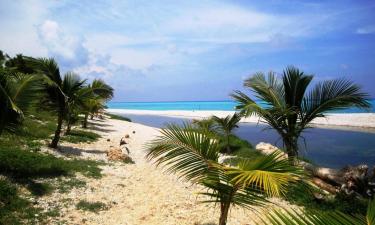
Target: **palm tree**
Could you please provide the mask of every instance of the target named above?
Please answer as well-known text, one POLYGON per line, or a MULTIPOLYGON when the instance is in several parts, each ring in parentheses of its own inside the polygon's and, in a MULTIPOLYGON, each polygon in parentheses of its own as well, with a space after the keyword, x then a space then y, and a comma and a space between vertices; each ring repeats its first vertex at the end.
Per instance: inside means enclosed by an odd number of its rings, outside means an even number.
POLYGON ((373 199, 369 201, 366 215, 362 215, 358 214, 352 215, 337 211, 335 212, 309 211, 304 211, 303 213, 292 210, 284 209, 273 210, 266 214, 266 218, 270 221, 266 222, 264 220, 265 224, 280 225, 337 225, 375 225, 375 200, 373 199))
POLYGON ((221 132, 223 134, 226 141, 226 150, 228 154, 231 153, 230 144, 230 136, 232 132, 235 128, 239 128, 237 124, 241 119, 240 115, 236 113, 235 112, 232 116, 230 115, 224 118, 222 118, 215 116, 212 117, 213 121, 216 123, 216 127, 220 133, 221 132))
POLYGON ((84 82, 80 80, 77 76, 70 73, 67 73, 63 80, 61 76, 59 67, 56 61, 52 58, 40 58, 36 59, 31 57, 25 57, 28 66, 30 66, 38 73, 42 75, 45 79, 44 86, 45 96, 42 101, 43 105, 47 106, 53 110, 57 113, 57 125, 54 136, 50 144, 50 148, 57 148, 58 142, 59 142, 62 129, 63 122, 66 117, 68 110, 69 95, 73 96, 75 92, 81 88, 84 82))
POLYGON ((213 139, 204 132, 200 132, 190 125, 186 124, 184 126, 170 125, 161 130, 161 135, 151 142, 147 147, 147 159, 155 162, 156 165, 165 167, 167 171, 175 173, 191 182, 202 185, 207 188, 206 192, 200 193, 211 198, 205 202, 219 203, 220 207, 220 214, 219 225, 226 225, 228 214, 231 205, 236 205, 252 209, 256 206, 263 206, 267 201, 266 196, 277 196, 284 194, 288 185, 299 180, 303 175, 303 169, 289 164, 288 160, 282 158, 280 154, 276 153, 255 159, 248 159, 242 158, 236 168, 223 165, 218 163, 219 149, 218 140, 213 139))
POLYGON ((84 100, 80 94, 83 91, 81 91, 84 87, 86 80, 81 80, 79 76, 76 74, 71 72, 67 72, 64 76, 62 87, 62 89, 65 95, 67 100, 66 105, 66 110, 65 117, 66 115, 67 128, 66 133, 70 133, 72 123, 75 116, 76 115, 78 114, 79 108, 83 103, 84 100))
POLYGON ((112 87, 107 84, 102 80, 98 79, 95 79, 88 87, 84 89, 81 93, 82 97, 86 98, 83 105, 83 110, 85 115, 83 123, 83 128, 87 128, 87 122, 89 114, 93 115, 101 110, 105 109, 105 102, 110 100, 113 96, 114 95, 114 91, 112 87))
POLYGON ((317 84, 309 90, 307 90, 313 78, 313 75, 307 75, 295 67, 288 67, 283 71, 282 80, 277 79, 273 71, 269 73, 267 79, 263 73, 257 73, 248 79, 244 81, 244 86, 255 92, 255 97, 267 105, 263 106, 252 99, 240 91, 236 91, 232 96, 238 103, 237 109, 245 116, 257 115, 278 132, 282 139, 288 156, 292 162, 298 155, 298 140, 304 130, 309 127, 310 122, 317 117, 324 117, 325 113, 350 107, 357 107, 366 109, 370 107, 368 100, 368 95, 362 92, 359 86, 345 79, 338 79, 321 82, 317 84))
POLYGON ((28 110, 35 102, 36 97, 40 92, 40 80, 38 76, 34 75, 27 75, 20 73, 13 73, 3 68, 0 68, 0 106, 1 104, 0 113, 0 136, 4 129, 12 130, 22 121, 24 114, 28 112, 28 110))

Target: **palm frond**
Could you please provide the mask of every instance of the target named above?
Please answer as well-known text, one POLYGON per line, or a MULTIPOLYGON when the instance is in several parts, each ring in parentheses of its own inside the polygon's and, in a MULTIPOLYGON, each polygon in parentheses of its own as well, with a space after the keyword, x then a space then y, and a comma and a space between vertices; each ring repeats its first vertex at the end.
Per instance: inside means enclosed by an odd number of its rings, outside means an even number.
POLYGON ((368 95, 360 91, 360 87, 352 82, 346 79, 336 79, 334 80, 326 81, 318 83, 304 98, 302 104, 302 108, 306 115, 304 115, 302 119, 305 124, 313 120, 314 118, 324 116, 322 114, 330 111, 344 109, 350 107, 357 107, 367 109, 370 107, 369 99, 368 95))
POLYGON ((283 76, 283 83, 285 94, 284 98, 286 103, 288 107, 294 107, 297 109, 299 109, 308 86, 314 77, 311 75, 305 75, 302 71, 292 66, 288 66, 285 71, 284 69, 283 76))
POLYGON ((238 164, 238 168, 226 168, 227 173, 232 176, 232 182, 243 187, 251 187, 254 189, 258 189, 265 192, 268 196, 279 196, 285 193, 287 189, 288 185, 301 179, 304 175, 303 169, 297 166, 292 166, 288 160, 284 157, 281 152, 274 152, 274 153, 264 156, 258 158, 254 160, 252 159, 241 159, 238 164))
POLYGON ((182 127, 171 124, 161 130, 161 135, 153 141, 147 146, 147 160, 153 160, 157 165, 165 167, 168 172, 176 173, 181 177, 183 177, 189 180, 197 181, 204 177, 209 168, 218 160, 218 154, 219 150, 217 141, 212 139, 201 133, 195 132, 190 125, 186 124, 182 127))
POLYGON ((256 73, 251 77, 244 81, 244 86, 250 88, 254 91, 256 99, 257 98, 263 101, 271 106, 277 107, 281 107, 285 105, 284 96, 284 88, 282 84, 277 78, 275 74, 276 73, 270 72, 268 73, 267 80, 264 74, 260 72, 259 72, 257 73, 256 73))

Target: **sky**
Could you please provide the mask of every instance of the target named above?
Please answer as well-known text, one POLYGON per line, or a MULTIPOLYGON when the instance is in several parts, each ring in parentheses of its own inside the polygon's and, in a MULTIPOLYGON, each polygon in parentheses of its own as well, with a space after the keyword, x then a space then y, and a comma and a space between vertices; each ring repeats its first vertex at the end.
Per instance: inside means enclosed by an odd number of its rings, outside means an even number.
POLYGON ((366 92, 375 98, 375 1, 353 0, 312 1, 294 0, 247 1, 243 0, 191 0, 187 1, 167 0, 154 1, 146 0, 69 1, 59 0, 0 0, 0 49, 12 56, 19 53, 36 57, 54 57, 58 62, 62 72, 73 71, 89 81, 100 77, 116 89, 113 101, 191 101, 228 100, 231 92, 236 89, 243 90, 242 84, 244 80, 256 72, 264 72, 273 71, 280 74, 288 65, 294 65, 306 73, 315 75, 314 81, 318 82, 324 80, 345 77, 361 85, 366 92))

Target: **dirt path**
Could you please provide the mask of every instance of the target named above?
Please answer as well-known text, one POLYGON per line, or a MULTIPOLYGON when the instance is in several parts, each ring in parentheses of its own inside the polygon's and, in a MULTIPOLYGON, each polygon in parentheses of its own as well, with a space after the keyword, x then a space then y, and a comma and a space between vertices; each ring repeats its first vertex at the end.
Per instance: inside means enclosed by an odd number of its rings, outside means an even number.
MULTIPOLYGON (((95 121, 95 126, 104 137, 92 144, 66 144, 65 150, 70 151, 74 149, 74 154, 78 152, 79 157, 94 159, 105 159, 105 152, 111 145, 118 146, 120 138, 129 133, 128 146, 131 156, 135 162, 135 164, 113 163, 103 166, 103 178, 97 179, 79 178, 86 181, 87 185, 83 188, 76 188, 65 194, 56 193, 47 197, 56 201, 67 202, 62 212, 62 217, 58 220, 65 220, 69 224, 105 224, 118 225, 158 224, 165 225, 188 224, 216 224, 219 216, 219 209, 212 204, 199 204, 196 193, 202 190, 182 180, 177 180, 175 175, 166 174, 160 169, 145 160, 144 144, 158 134, 158 130, 154 128, 118 120, 95 121), (81 200, 105 202, 109 209, 95 213, 76 209, 74 205, 81 200)), ((254 215, 251 211, 238 208, 233 208, 228 220, 228 224, 250 224, 254 215)))

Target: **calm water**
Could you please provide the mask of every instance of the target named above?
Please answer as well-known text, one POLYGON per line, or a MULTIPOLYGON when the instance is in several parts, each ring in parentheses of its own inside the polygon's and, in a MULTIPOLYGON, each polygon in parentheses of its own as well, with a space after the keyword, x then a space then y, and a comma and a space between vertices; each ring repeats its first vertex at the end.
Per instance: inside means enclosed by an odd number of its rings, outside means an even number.
MULTIPOLYGON (((347 165, 356 165, 364 163, 370 166, 375 165, 375 133, 370 133, 347 131, 328 129, 315 128, 309 130, 303 135, 306 140, 306 147, 302 141, 300 145, 302 155, 319 165, 335 168, 340 168, 347 165)), ((248 123, 242 123, 235 133, 240 137, 247 140, 252 144, 256 144, 260 142, 266 142, 274 144, 281 147, 282 143, 277 134, 273 130, 267 129, 263 129, 267 126, 248 123)), ((188 120, 179 118, 158 116, 140 115, 131 115, 121 114, 130 118, 135 122, 150 126, 161 128, 167 123, 173 123, 182 124, 183 122, 188 120)))
MULTIPOLYGON (((182 102, 183 101, 179 102, 111 102, 107 104, 108 108, 115 109, 123 109, 144 110, 211 110, 230 111, 234 110, 236 105, 235 101, 188 101, 182 102)), ((336 112, 343 113, 354 113, 367 112, 365 111, 354 108, 340 111, 336 112)), ((371 103, 373 106, 370 112, 375 112, 374 106, 375 104, 375 100, 371 100, 371 103)))

